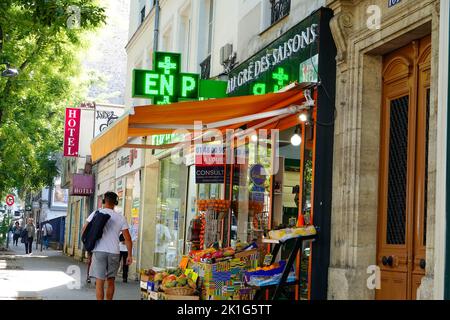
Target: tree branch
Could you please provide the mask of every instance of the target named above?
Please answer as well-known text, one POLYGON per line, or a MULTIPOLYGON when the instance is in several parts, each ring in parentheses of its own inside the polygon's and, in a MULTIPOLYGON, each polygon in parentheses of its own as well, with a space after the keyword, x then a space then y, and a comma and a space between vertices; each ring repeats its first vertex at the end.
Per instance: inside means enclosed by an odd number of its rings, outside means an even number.
MULTIPOLYGON (((18 70, 21 72, 23 72, 29 64, 40 52, 45 46, 44 43, 44 36, 41 35, 36 42, 36 46, 32 53, 26 58, 20 66, 18 70)), ((8 79, 2 93, 1 97, 5 100, 11 89, 12 85, 12 78, 8 79)), ((1 127, 4 110, 0 106, 0 127, 1 127)))

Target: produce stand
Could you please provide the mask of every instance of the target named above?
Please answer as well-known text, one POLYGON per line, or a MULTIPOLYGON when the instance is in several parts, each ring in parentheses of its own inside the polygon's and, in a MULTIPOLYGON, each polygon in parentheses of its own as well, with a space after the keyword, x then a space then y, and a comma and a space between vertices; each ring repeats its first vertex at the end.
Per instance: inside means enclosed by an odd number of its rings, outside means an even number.
POLYGON ((182 257, 178 268, 170 268, 164 269, 156 268, 141 271, 141 299, 146 300, 261 300, 264 292, 267 288, 275 288, 273 300, 278 298, 283 287, 297 284, 301 282, 295 276, 293 267, 299 251, 302 247, 303 241, 315 239, 317 232, 313 226, 290 228, 268 231, 264 228, 260 228, 259 221, 254 221, 254 227, 261 235, 250 243, 238 242, 235 247, 228 247, 222 248, 218 228, 220 221, 229 213, 231 202, 219 200, 205 200, 199 203, 200 214, 196 217, 190 228, 192 248, 188 255, 182 257), (282 260, 275 263, 280 250, 287 244, 294 244, 287 261, 282 260), (270 243, 274 244, 271 254, 265 256, 264 243, 270 243), (268 234, 269 238, 262 238, 263 233, 268 234))
MULTIPOLYGON (((298 254, 302 247, 303 241, 314 240, 318 234, 312 234, 310 235, 300 235, 284 240, 263 239, 263 243, 268 243, 275 244, 272 250, 272 259, 270 264, 273 265, 280 250, 284 246, 289 243, 294 243, 293 248, 289 255, 288 261, 282 264, 277 271, 282 271, 280 280, 276 283, 264 285, 255 285, 247 284, 247 286, 255 290, 254 300, 261 300, 266 290, 271 288, 275 288, 274 293, 271 300, 276 300, 280 295, 283 287, 295 285, 299 284, 301 280, 297 279, 292 280, 289 276, 292 271, 298 254)), ((253 275, 264 275, 264 272, 258 273, 253 273, 253 275)), ((275 273, 265 273, 269 276, 275 273)), ((247 279, 251 274, 246 274, 247 279)))
POLYGON ((199 285, 201 289, 201 296, 202 300, 248 300, 252 293, 249 288, 245 286, 244 277, 246 270, 257 267, 259 260, 259 253, 257 249, 245 251, 237 253, 230 257, 219 261, 210 261, 198 262, 190 259, 189 268, 199 275, 200 280, 199 285))

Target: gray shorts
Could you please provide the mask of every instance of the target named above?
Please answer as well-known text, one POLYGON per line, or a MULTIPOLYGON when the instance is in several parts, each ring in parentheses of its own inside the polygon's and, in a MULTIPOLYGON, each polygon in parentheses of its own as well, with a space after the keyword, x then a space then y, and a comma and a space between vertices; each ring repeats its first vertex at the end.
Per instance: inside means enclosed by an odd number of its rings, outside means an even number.
POLYGON ((97 279, 103 280, 117 277, 116 276, 119 268, 120 262, 120 254, 115 254, 104 252, 93 252, 92 258, 92 262, 90 276, 91 276, 97 279))

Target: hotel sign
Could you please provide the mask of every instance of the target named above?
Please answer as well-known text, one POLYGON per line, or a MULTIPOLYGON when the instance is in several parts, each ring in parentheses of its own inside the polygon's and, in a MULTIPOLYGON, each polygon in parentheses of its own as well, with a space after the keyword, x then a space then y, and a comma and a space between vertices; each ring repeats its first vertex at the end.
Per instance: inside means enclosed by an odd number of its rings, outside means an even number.
POLYGON ((95 190, 94 175, 73 174, 72 185, 71 183, 70 191, 70 195, 73 196, 89 196, 93 194, 94 194, 95 190))
POLYGON ((64 157, 78 157, 79 147, 80 122, 81 116, 81 109, 73 108, 67 108, 66 111, 65 122, 64 145, 64 157))
POLYGON ((318 69, 321 13, 320 10, 315 13, 289 30, 282 36, 233 70, 230 74, 227 89, 227 95, 232 96, 255 95, 276 92, 293 82, 316 82, 318 69))

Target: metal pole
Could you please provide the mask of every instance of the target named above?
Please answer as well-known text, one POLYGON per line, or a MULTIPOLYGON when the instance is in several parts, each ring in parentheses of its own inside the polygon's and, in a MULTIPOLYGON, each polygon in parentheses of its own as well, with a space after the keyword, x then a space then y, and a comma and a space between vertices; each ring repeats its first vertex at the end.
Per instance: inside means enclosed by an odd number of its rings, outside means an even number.
POLYGON ((9 209, 4 219, 7 219, 8 223, 8 227, 6 235, 6 249, 9 249, 9 236, 10 232, 11 224, 9 220, 9 209))
POLYGON ((160 5, 159 0, 155 0, 155 18, 154 33, 154 37, 153 50, 155 53, 158 49, 159 31, 160 10, 160 5))

